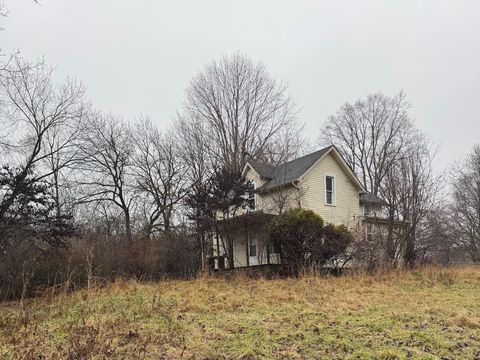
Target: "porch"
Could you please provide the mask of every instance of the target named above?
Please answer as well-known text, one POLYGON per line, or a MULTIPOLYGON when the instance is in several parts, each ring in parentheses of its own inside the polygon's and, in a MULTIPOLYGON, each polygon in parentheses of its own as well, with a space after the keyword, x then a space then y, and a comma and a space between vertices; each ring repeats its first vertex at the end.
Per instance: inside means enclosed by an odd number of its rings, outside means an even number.
POLYGON ((216 270, 228 268, 245 268, 264 265, 281 264, 280 253, 278 249, 271 243, 267 241, 265 232, 268 225, 271 220, 275 215, 267 214, 260 211, 256 211, 240 215, 227 220, 222 220, 218 222, 216 232, 213 236, 213 255, 211 259, 211 267, 216 270))

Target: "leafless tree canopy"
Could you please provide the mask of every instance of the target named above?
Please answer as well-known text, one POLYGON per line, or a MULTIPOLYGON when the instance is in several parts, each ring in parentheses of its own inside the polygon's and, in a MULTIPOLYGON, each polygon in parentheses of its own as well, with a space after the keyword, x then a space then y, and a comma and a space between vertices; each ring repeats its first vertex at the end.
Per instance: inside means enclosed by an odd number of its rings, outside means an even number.
POLYGON ((415 258, 415 250, 421 242, 421 234, 422 222, 435 204, 440 182, 433 172, 434 151, 426 136, 416 129, 408 113, 410 105, 406 100, 405 94, 401 93, 392 97, 379 93, 358 100, 353 104, 345 103, 336 114, 330 117, 323 127, 321 141, 327 144, 335 144, 354 172, 363 183, 366 190, 383 198, 388 203, 386 215, 389 221, 388 234, 386 241, 386 254, 389 262, 397 262, 402 253, 407 263, 413 265, 415 258), (403 223, 401 233, 397 232, 399 222, 403 223))
POLYGON ((437 206, 442 185, 440 177, 433 172, 433 166, 434 152, 425 135, 417 130, 409 143, 408 151, 393 165, 387 174, 380 190, 381 195, 388 203, 389 219, 401 219, 404 223, 404 236, 397 238, 397 244, 388 243, 393 248, 387 249, 391 258, 396 258, 403 252, 406 262, 413 267, 417 252, 429 239, 428 233, 425 229, 427 217, 437 206))
POLYGON ((136 181, 136 188, 142 196, 142 211, 146 220, 146 231, 149 236, 156 228, 165 231, 170 231, 172 227, 172 217, 177 210, 186 192, 187 183, 186 174, 187 170, 174 137, 171 133, 161 134, 147 118, 138 123, 133 132, 133 137, 136 147, 136 152, 134 156, 135 163, 133 170, 136 181))
MULTIPOLYGON (((234 54, 206 66, 191 82, 186 92, 186 98, 177 120, 175 128, 182 158, 187 167, 187 176, 189 180, 189 192, 192 198, 200 199, 205 192, 205 183, 214 175, 215 169, 226 168, 234 177, 240 173, 247 159, 252 158, 258 160, 277 162, 287 160, 300 153, 305 146, 305 142, 301 134, 301 126, 296 120, 295 106, 287 93, 287 85, 271 77, 264 66, 240 54, 234 54)), ((196 227, 197 239, 203 255, 207 253, 209 246, 205 229, 198 223, 196 227)), ((197 209, 199 214, 203 209, 197 209)))
MULTIPOLYGON (((74 151, 72 147, 73 141, 78 135, 86 109, 83 100, 83 86, 74 80, 68 79, 62 84, 58 85, 52 82, 52 69, 43 63, 37 64, 28 63, 16 55, 6 66, 0 79, 0 94, 1 98, 0 119, 0 151, 4 154, 8 153, 9 157, 22 168, 23 179, 35 168, 35 176, 31 178, 31 182, 44 181, 52 181, 52 177, 57 176, 72 160, 74 151)), ((14 201, 15 194, 11 194, 11 201, 14 201)))
POLYGON ((129 185, 133 181, 131 177, 132 157, 134 151, 128 127, 121 119, 98 114, 89 118, 87 126, 82 134, 80 145, 81 156, 82 160, 77 167, 82 171, 78 174, 77 183, 83 196, 79 199, 79 203, 90 202, 110 202, 119 208, 123 214, 127 241, 132 242, 132 231, 131 214, 134 203, 134 195, 132 189, 129 185))
MULTIPOLYGON (((186 98, 172 127, 162 132, 146 117, 129 121, 95 111, 85 99, 82 83, 68 78, 60 83, 53 81, 53 69, 41 61, 32 64, 14 53, 0 64, 0 252, 0 292, 7 297, 17 296, 25 272, 34 273, 40 283, 48 285, 51 269, 70 268, 64 263, 67 256, 78 271, 90 278, 95 270, 107 277, 120 274, 155 277, 166 274, 185 275, 206 267, 212 250, 212 233, 229 232, 227 227, 221 229, 216 220, 220 212, 227 220, 233 209, 243 209, 246 193, 250 190, 240 172, 248 159, 278 164, 300 154, 306 147, 293 103, 287 92, 287 86, 269 75, 264 66, 238 54, 213 62, 193 78, 186 92, 186 98), (89 269, 83 273, 85 261, 89 269)), ((446 237, 455 238, 455 247, 466 249, 474 260, 479 260, 480 214, 480 147, 476 147, 466 162, 456 166, 452 181, 453 193, 451 205, 440 206, 437 200, 441 182, 433 171, 434 152, 428 138, 415 127, 408 113, 409 106, 404 93, 392 97, 376 94, 343 106, 322 128, 323 142, 335 144, 367 189, 387 201, 388 236, 386 246, 389 261, 396 264, 402 257, 411 266, 417 257, 428 259, 433 251, 443 251, 451 244, 446 237), (444 227, 439 219, 447 219, 453 226, 444 227), (402 231, 397 231, 394 225, 401 224, 402 231), (447 214, 441 209, 452 210, 447 214)), ((272 205, 279 215, 293 204, 301 208, 305 190, 291 193, 287 189, 272 196, 272 205)), ((233 243, 228 233, 221 240, 233 265, 233 243)))
POLYGON ((358 100, 353 104, 345 103, 336 114, 330 117, 321 130, 321 141, 325 144, 334 144, 339 150, 367 189, 374 194, 378 194, 382 182, 389 171, 409 151, 413 128, 412 121, 408 114, 409 104, 401 91, 398 95, 391 97, 378 93, 358 100))
POLYGON ((295 119, 295 107, 287 92, 287 86, 271 77, 262 64, 256 63, 240 54, 236 54, 210 64, 192 80, 187 92, 183 110, 180 116, 189 122, 198 123, 197 129, 206 131, 206 147, 208 154, 216 163, 224 165, 234 171, 240 171, 249 155, 254 158, 269 156, 274 157, 285 156, 283 147, 279 147, 277 143, 290 143, 289 151, 294 154, 301 145, 299 134, 299 126, 295 119))
POLYGON ((480 261, 480 145, 476 145, 463 163, 456 164, 453 169, 451 176, 451 182, 453 190, 453 200, 451 206, 451 213, 450 222, 453 228, 453 235, 457 245, 467 250, 473 261, 480 261))

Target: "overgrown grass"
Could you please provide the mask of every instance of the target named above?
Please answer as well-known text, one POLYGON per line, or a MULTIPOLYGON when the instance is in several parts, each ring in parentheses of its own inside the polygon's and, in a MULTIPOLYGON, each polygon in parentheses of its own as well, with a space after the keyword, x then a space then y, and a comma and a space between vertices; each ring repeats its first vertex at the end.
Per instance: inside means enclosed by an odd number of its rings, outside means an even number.
POLYGON ((239 276, 229 279, 205 277, 194 281, 171 281, 143 284, 132 281, 120 281, 102 288, 78 291, 74 293, 40 297, 20 303, 16 302, 0 304, 0 359, 101 359, 105 358, 138 359, 240 359, 323 359, 480 359, 480 268, 438 269, 325 278, 306 276, 300 279, 254 280, 239 276))

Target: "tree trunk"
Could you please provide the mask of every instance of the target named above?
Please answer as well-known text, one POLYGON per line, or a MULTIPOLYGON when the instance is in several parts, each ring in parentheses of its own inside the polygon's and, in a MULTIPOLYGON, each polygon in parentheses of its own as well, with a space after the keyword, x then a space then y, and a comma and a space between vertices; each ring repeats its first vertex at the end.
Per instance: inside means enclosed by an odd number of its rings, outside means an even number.
POLYGON ((58 175, 58 171, 54 171, 53 175, 54 179, 54 189, 55 193, 54 195, 55 199, 56 215, 59 219, 61 216, 61 212, 60 197, 59 188, 58 175))
POLYGON ((132 235, 131 222, 130 215, 128 210, 125 210, 125 223, 126 237, 129 244, 132 244, 133 240, 132 235))
POLYGON ((392 264, 395 258, 394 237, 393 239, 394 222, 394 218, 393 209, 389 209, 389 213, 388 232, 385 246, 386 248, 385 256, 386 260, 386 263, 390 265, 392 264))
POLYGON ((415 251, 415 229, 411 229, 411 230, 407 232, 406 239, 406 249, 404 257, 405 263, 405 265, 409 268, 413 268, 415 261, 416 256, 415 251))
POLYGON ((198 240, 200 247, 201 265, 201 267, 202 271, 206 271, 205 251, 204 248, 203 231, 202 233, 198 235, 198 240))

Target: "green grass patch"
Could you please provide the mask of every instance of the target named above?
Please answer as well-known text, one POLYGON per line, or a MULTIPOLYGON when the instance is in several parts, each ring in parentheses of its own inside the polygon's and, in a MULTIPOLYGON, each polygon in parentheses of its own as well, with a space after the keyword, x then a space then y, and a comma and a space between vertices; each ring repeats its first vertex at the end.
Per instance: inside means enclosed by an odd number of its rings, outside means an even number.
POLYGON ((472 267, 459 269, 428 269, 411 272, 399 272, 326 278, 310 276, 298 279, 250 279, 240 276, 227 280, 219 278, 203 278, 193 281, 167 281, 159 283, 140 284, 133 281, 119 281, 104 288, 78 291, 70 294, 27 300, 23 306, 15 302, 0 304, 0 358, 11 359, 76 359, 156 359, 160 358, 211 359, 441 359, 480 359, 480 269, 472 267))

